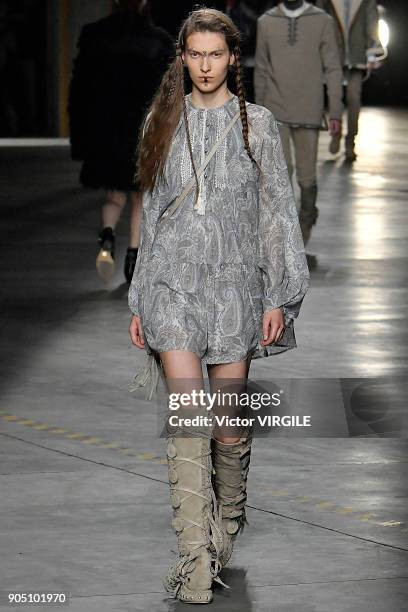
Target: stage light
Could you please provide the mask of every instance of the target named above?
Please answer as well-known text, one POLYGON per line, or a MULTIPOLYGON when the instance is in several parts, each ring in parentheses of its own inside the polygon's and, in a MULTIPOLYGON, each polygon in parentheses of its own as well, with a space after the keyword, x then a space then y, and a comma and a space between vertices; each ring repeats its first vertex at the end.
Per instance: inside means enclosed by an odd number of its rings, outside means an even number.
POLYGON ((379 27, 379 36, 381 44, 382 45, 384 49, 388 47, 389 41, 389 27, 387 23, 384 19, 380 19, 378 29, 379 27))

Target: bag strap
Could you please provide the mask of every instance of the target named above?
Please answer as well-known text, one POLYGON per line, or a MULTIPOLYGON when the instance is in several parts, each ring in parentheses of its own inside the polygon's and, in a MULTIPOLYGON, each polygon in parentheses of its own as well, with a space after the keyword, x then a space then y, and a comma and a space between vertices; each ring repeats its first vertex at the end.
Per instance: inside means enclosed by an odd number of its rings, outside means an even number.
MULTIPOLYGON (((234 125, 240 117, 240 109, 234 116, 230 122, 223 131, 218 141, 215 143, 205 159, 202 165, 197 172, 197 178, 199 180, 203 172, 217 150, 223 140, 228 134, 234 125)), ((163 218, 167 218, 177 210, 191 190, 195 184, 195 177, 192 177, 185 187, 182 192, 167 208, 161 216, 159 221, 162 221, 163 218)))

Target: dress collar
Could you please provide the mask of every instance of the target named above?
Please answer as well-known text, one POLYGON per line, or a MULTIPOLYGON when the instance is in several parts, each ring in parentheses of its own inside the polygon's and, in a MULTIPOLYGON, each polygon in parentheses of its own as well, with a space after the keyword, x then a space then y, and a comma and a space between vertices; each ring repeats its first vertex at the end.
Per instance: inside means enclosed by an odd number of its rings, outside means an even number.
POLYGON ((185 97, 187 105, 192 110, 203 113, 205 110, 209 113, 215 113, 223 111, 221 110, 226 110, 233 106, 234 104, 238 104, 238 96, 233 93, 232 97, 220 106, 213 108, 200 108, 193 105, 191 98, 193 94, 189 93, 185 97))

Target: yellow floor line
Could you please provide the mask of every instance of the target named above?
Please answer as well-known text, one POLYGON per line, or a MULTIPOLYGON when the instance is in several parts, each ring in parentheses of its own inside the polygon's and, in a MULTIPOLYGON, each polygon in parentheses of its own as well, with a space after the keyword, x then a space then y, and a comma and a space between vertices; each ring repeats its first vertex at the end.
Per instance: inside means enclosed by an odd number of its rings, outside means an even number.
POLYGON ((167 464, 167 460, 154 454, 149 452, 141 453, 134 449, 125 447, 119 442, 105 440, 99 437, 89 435, 82 432, 73 432, 67 429, 50 425, 50 424, 38 422, 34 420, 9 414, 7 411, 1 410, 0 415, 5 421, 26 426, 39 431, 46 431, 51 434, 60 435, 64 438, 71 441, 77 441, 90 446, 94 446, 99 448, 115 450, 117 452, 131 456, 143 461, 153 461, 160 464, 167 464))
POLYGON ((120 444, 117 442, 103 442, 97 445, 97 446, 101 448, 110 449, 115 449, 120 448, 120 444))
POLYGON ((369 521, 372 519, 377 517, 378 515, 374 513, 368 512, 370 513, 365 513, 357 516, 358 519, 365 521, 369 521))
POLYGON ((353 512, 355 510, 351 507, 340 507, 335 510, 335 511, 341 514, 348 514, 353 512))
POLYGON ((88 437, 87 434, 86 434, 78 432, 76 433, 72 433, 65 436, 67 439, 78 440, 88 437))
POLYGON ((334 507, 336 505, 332 502, 327 501, 323 501, 315 504, 317 507, 325 509, 330 509, 334 507))
POLYGON ((94 437, 90 437, 81 441, 83 444, 87 444, 92 445, 103 441, 101 440, 103 439, 96 437, 92 436, 94 437))

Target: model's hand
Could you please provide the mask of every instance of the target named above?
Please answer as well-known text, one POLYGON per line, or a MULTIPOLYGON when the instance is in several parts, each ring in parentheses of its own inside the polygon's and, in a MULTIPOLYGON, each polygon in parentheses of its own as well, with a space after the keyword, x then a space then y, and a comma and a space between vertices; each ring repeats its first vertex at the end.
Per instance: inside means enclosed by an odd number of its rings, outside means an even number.
POLYGON ((331 136, 339 134, 341 130, 341 121, 340 121, 337 119, 330 119, 329 124, 329 129, 331 136))
POLYGON ((143 332, 141 322, 139 316, 133 315, 130 323, 129 332, 132 343, 139 348, 143 349, 145 344, 143 336, 143 332))
POLYGON ((264 313, 263 318, 263 340, 259 343, 263 346, 268 345, 280 339, 282 335, 285 328, 284 323, 283 313, 281 307, 276 309, 270 310, 264 313))

